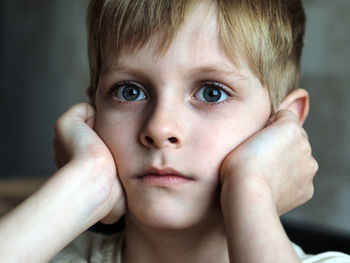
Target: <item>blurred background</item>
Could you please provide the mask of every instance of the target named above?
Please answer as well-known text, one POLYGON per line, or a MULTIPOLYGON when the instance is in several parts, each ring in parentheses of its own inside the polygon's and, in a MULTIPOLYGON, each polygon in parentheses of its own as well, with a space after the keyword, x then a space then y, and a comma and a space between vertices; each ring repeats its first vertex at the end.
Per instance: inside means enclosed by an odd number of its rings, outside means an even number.
MULTIPOLYGON (((29 184, 35 180, 47 177, 55 172, 52 147, 53 127, 56 119, 70 106, 78 102, 87 100, 85 93, 89 78, 86 44, 85 15, 88 0, 57 0, 53 1, 39 0, 0 0, 0 176, 0 190, 11 192, 11 179, 20 178, 29 184)), ((303 58, 301 87, 307 89, 310 93, 311 105, 309 118, 305 126, 309 135, 314 154, 320 166, 315 182, 315 196, 310 202, 282 217, 284 221, 300 224, 305 224, 350 236, 350 80, 350 0, 304 0, 305 8, 308 18, 306 41, 303 58)))

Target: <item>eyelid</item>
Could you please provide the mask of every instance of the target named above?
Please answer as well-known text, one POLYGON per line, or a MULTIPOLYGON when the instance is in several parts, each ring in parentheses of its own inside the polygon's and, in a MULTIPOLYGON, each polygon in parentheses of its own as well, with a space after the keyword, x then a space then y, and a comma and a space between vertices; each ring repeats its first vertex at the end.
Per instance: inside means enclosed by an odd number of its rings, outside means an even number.
POLYGON ((112 93, 118 88, 119 88, 124 85, 128 85, 129 84, 134 85, 143 90, 144 92, 143 86, 138 83, 134 81, 121 81, 116 83, 111 86, 108 92, 111 93, 112 93))
POLYGON ((117 83, 116 83, 112 85, 109 91, 109 93, 113 93, 116 89, 121 87, 125 85, 133 85, 139 88, 147 95, 148 95, 148 93, 144 87, 143 86, 143 85, 137 82, 133 81, 122 81, 117 83))
POLYGON ((232 88, 230 88, 226 85, 221 82, 217 81, 205 80, 207 81, 202 81, 197 84, 196 86, 199 86, 199 88, 196 88, 196 90, 195 94, 206 85, 215 87, 216 88, 220 89, 224 92, 225 92, 228 97, 230 97, 234 96, 235 92, 232 88))

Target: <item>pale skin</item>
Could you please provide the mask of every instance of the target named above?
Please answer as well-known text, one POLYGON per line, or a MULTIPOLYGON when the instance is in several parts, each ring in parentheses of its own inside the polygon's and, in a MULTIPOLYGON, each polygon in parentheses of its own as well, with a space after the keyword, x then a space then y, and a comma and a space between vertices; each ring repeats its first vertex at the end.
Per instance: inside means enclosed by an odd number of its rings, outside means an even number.
POLYGON ((297 90, 288 95, 279 108, 277 114, 272 115, 268 91, 252 73, 242 57, 239 70, 223 53, 217 35, 215 9, 202 6, 189 17, 165 54, 159 55, 152 42, 140 50, 116 57, 111 49, 100 78, 96 98, 96 110, 86 103, 73 106, 57 121, 55 142, 56 162, 61 169, 38 191, 0 220, 0 236, 5 242, 0 247, 0 261, 13 262, 46 262, 77 236, 98 221, 113 223, 126 213, 126 244, 122 260, 127 263, 148 262, 231 262, 299 262, 279 220, 279 215, 307 201, 313 194, 312 180, 317 170, 306 134, 302 127, 308 111, 308 96, 305 90, 297 90), (159 168, 170 167, 191 178, 189 183, 164 187, 145 185, 133 177, 151 166, 159 168), (207 102, 203 91, 214 84, 216 91, 221 94, 219 101, 207 102), (122 90, 130 86, 139 92, 136 99, 125 101, 122 90))

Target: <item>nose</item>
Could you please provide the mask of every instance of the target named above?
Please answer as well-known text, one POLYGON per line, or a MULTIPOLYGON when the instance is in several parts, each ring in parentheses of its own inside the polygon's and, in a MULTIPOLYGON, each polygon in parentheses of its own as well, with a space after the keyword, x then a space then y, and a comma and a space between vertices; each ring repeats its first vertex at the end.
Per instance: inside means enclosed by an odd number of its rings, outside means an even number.
POLYGON ((177 148, 181 146, 184 138, 183 129, 180 124, 180 119, 177 111, 170 108, 166 106, 161 106, 153 110, 149 117, 146 121, 140 133, 139 139, 144 146, 150 148, 161 148, 170 147, 177 148))

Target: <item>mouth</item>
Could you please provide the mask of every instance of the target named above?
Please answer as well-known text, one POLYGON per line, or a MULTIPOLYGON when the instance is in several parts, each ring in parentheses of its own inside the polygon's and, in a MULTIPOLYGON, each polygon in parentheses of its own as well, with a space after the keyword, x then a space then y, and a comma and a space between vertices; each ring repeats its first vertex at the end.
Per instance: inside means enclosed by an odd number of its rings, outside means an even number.
POLYGON ((143 182, 144 184, 156 186, 167 186, 178 185, 188 183, 194 181, 194 179, 184 175, 177 171, 171 168, 167 168, 159 169, 153 167, 149 169, 148 169, 143 173, 138 176, 137 175, 137 179, 143 182))

